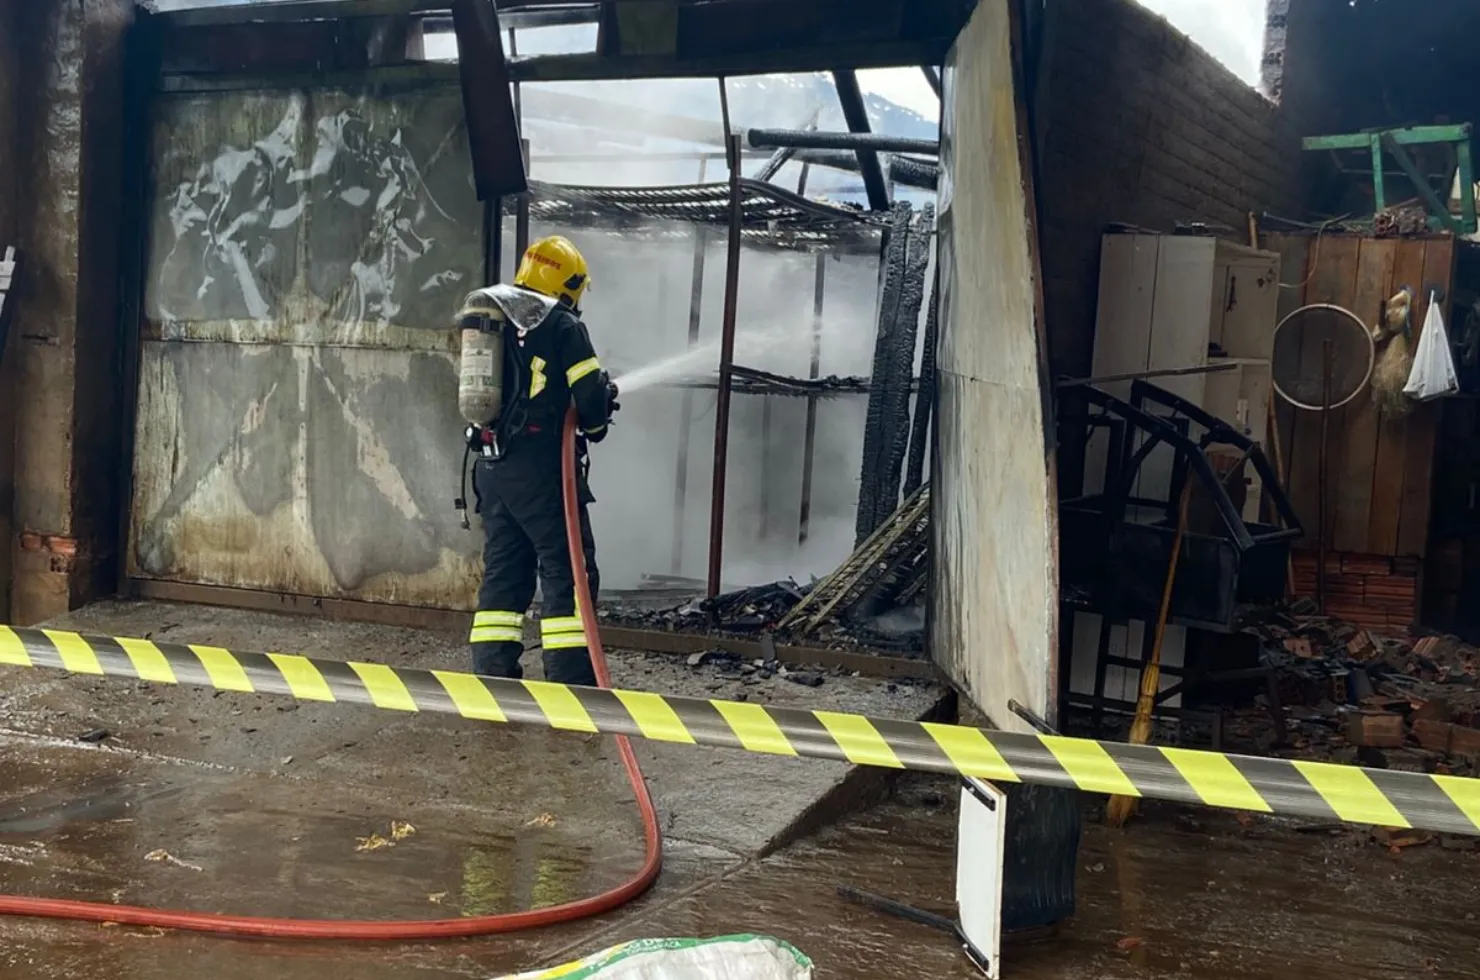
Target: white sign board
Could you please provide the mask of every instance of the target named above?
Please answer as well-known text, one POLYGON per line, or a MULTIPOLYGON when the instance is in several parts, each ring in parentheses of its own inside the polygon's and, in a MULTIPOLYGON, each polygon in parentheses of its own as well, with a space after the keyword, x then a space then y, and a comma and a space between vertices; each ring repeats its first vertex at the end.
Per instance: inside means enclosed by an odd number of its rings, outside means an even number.
POLYGON ((990 980, 999 980, 1006 808, 1006 794, 994 786, 976 779, 963 779, 958 830, 956 882, 959 929, 967 954, 990 980))

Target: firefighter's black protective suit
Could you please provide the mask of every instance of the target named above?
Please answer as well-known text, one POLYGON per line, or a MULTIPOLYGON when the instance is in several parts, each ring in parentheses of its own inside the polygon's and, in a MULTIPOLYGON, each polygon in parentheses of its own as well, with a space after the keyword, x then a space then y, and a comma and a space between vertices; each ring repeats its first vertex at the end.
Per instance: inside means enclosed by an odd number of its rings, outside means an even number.
POLYGON ((568 306, 558 305, 533 329, 523 333, 510 324, 504 324, 504 408, 494 430, 499 458, 478 457, 473 475, 477 507, 484 526, 484 574, 470 639, 475 673, 519 679, 524 617, 535 595, 537 575, 542 594, 541 631, 546 679, 558 683, 595 686, 585 632, 575 606, 574 578, 568 550, 562 491, 562 428, 568 407, 574 400, 580 432, 577 442, 581 533, 593 603, 598 590, 599 578, 587 505, 594 500, 587 483, 586 443, 604 439, 614 406, 614 390, 600 366, 585 326, 568 306))

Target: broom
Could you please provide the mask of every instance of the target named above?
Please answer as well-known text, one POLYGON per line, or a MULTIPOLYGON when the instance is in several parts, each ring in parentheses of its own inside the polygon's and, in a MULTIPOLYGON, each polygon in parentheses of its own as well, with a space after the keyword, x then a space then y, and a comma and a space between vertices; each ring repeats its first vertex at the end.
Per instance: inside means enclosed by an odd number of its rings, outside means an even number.
MULTIPOLYGON (((1185 484, 1180 499, 1179 514, 1150 656, 1142 671, 1136 711, 1130 731, 1129 742, 1133 744, 1146 744, 1150 740, 1155 697, 1159 690, 1159 665, 1182 544, 1187 525, 1192 483, 1190 477, 1185 484)), ((1107 807, 1106 822, 1113 827, 1122 827, 1137 809, 1135 797, 1111 796, 1107 807)))

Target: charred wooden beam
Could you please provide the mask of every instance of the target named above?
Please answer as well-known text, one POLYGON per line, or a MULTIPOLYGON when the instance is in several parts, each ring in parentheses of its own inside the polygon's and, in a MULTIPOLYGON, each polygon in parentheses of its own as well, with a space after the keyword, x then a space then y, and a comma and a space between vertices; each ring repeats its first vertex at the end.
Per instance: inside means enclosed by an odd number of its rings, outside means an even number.
POLYGON ((806 149, 841 150, 938 154, 939 145, 937 141, 879 135, 864 131, 846 133, 752 128, 746 132, 747 144, 756 149, 772 149, 780 147, 790 147, 806 149))
MULTIPOLYGON (((870 134, 870 126, 865 105, 856 74, 852 69, 833 71, 834 81, 843 113, 851 134, 855 136, 870 134)), ((860 143, 854 143, 870 208, 881 211, 887 209, 890 203, 889 191, 875 148, 866 148, 860 143)), ((842 146, 821 146, 813 142, 807 145, 817 148, 847 148, 842 146)), ((815 137, 837 134, 800 134, 815 137)))
MULTIPOLYGON (((323 44, 315 48, 306 36, 313 24, 254 24, 238 27, 223 57, 212 59, 210 47, 197 41, 196 29, 172 32, 175 39, 163 67, 160 88, 166 91, 204 91, 364 84, 366 67, 377 70, 376 81, 453 79, 458 65, 442 62, 410 62, 400 65, 368 65, 363 62, 336 64, 347 59, 323 58, 323 44), (292 50, 308 49, 292 58, 282 42, 289 32, 299 35, 286 39, 292 50)), ((943 56, 947 41, 939 43, 909 42, 839 48, 808 46, 693 60, 669 56, 605 57, 594 54, 530 56, 507 59, 506 67, 510 80, 525 82, 585 81, 660 78, 685 78, 827 71, 841 65, 861 69, 895 67, 926 57, 943 56)))
POLYGON ((360 17, 401 16, 420 11, 445 10, 450 7, 450 0, 277 0, 270 3, 240 3, 162 11, 157 13, 162 25, 168 28, 226 25, 239 26, 247 24, 276 22, 331 21, 360 17))
MULTIPOLYGON (((885 172, 891 182, 905 186, 931 190, 936 190, 939 167, 932 163, 898 155, 890 155, 884 164, 885 172)), ((793 159, 804 164, 819 166, 855 173, 860 172, 856 153, 836 150, 801 149, 796 151, 793 159)))
POLYGON ((503 48, 498 13, 493 0, 453 0, 454 26, 461 55, 458 63, 478 200, 488 201, 498 197, 527 193, 528 184, 518 125, 503 48))
MULTIPOLYGON (((409 16, 422 20, 428 30, 453 31, 450 0, 282 0, 269 3, 246 3, 168 11, 156 15, 163 24, 175 28, 213 26, 239 26, 268 23, 295 23, 337 21, 366 17, 409 16)), ((583 25, 597 22, 601 8, 600 3, 563 0, 557 3, 531 5, 505 1, 498 3, 501 24, 515 29, 583 25)))
MULTIPOLYGON (((580 26, 599 22, 601 7, 596 3, 571 3, 556 6, 529 8, 518 7, 508 8, 503 4, 499 5, 500 24, 506 29, 516 30, 570 26, 580 26)), ((423 16, 422 22, 428 32, 452 32, 451 14, 434 13, 423 16)))
POLYGON ((654 78, 737 77, 754 74, 819 72, 841 67, 864 69, 898 67, 924 59, 943 58, 951 40, 946 38, 926 41, 900 41, 839 46, 797 44, 702 57, 670 56, 631 56, 607 57, 596 54, 580 54, 536 56, 514 60, 510 65, 511 77, 521 81, 541 82, 654 78))
MULTIPOLYGON (((806 72, 940 63, 974 6, 974 0, 783 0, 680 0, 659 6, 619 3, 603 26, 602 48, 597 54, 552 56, 514 65, 515 76, 525 80, 573 80, 578 78, 727 76, 776 72, 806 72)), ((531 7, 542 0, 522 0, 531 7)))
POLYGON ((168 74, 189 73, 255 73, 358 71, 407 63, 409 49, 420 36, 421 26, 409 16, 382 16, 340 20, 188 25, 162 23, 162 71, 168 74))
MULTIPOLYGON (((601 49, 594 53, 536 57, 511 64, 510 75, 520 81, 594 80, 614 78, 683 77, 842 70, 941 63, 976 0, 747 0, 684 0, 594 3, 590 0, 498 0, 497 10, 502 27, 601 22, 601 49)), ((433 30, 444 27, 455 0, 281 0, 268 4, 239 4, 161 14, 160 19, 174 40, 165 43, 172 60, 164 70, 204 72, 308 70, 316 72, 363 66, 329 57, 314 60, 287 56, 287 52, 334 49, 330 39, 347 25, 386 17, 414 24, 419 31, 427 18, 433 30), (224 30, 238 50, 221 50, 220 43, 200 43, 209 30, 224 30), (212 52, 223 55, 219 63, 212 62, 212 52)))
POLYGON ((920 68, 922 73, 930 86, 938 98, 942 96, 942 85, 940 76, 937 70, 933 67, 929 65, 921 65, 920 68))

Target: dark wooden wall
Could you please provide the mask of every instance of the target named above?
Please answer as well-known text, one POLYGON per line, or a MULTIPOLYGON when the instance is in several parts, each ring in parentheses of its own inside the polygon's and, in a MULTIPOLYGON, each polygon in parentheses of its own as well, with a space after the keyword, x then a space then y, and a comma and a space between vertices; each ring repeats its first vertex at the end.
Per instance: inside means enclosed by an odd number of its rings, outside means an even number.
MULTIPOLYGON (((1437 436, 1443 405, 1419 404, 1406 417, 1390 418, 1379 414, 1369 389, 1330 413, 1327 441, 1327 498, 1325 531, 1328 611, 1373 627, 1409 627, 1418 617, 1419 571, 1429 540, 1437 436)), ((1402 239, 1380 239, 1348 234, 1266 235, 1264 245, 1282 254, 1280 317, 1307 303, 1330 303, 1350 310, 1369 326, 1382 315, 1383 301, 1408 284, 1419 296, 1413 312, 1415 351, 1428 308, 1425 284, 1439 284, 1448 297, 1453 277, 1455 242, 1449 235, 1402 239)), ((1295 410, 1275 397, 1286 489, 1307 533, 1298 548, 1308 552, 1316 548, 1319 508, 1321 413, 1295 410)), ((1307 554, 1296 559, 1296 594, 1312 594, 1315 586, 1315 556, 1307 554)), ((1320 350, 1306 350, 1301 357, 1319 360, 1320 350)), ((1441 307, 1448 324, 1449 307, 1441 307)))
MULTIPOLYGON (((1369 394, 1359 394, 1354 401, 1330 413, 1328 448, 1328 545, 1338 550, 1392 556, 1423 556, 1427 540, 1434 448, 1440 409, 1437 404, 1417 405, 1404 419, 1381 418, 1369 394)), ((1266 235, 1266 246, 1284 254, 1282 283, 1305 283, 1298 289, 1282 288, 1281 315, 1305 303, 1330 303, 1346 308, 1370 325, 1381 316, 1383 302, 1406 284, 1421 293, 1424 283, 1440 283, 1447 293, 1452 277, 1454 242, 1450 235, 1407 239, 1379 239, 1347 234, 1326 234, 1319 237, 1266 235)), ((1315 546, 1320 424, 1319 412, 1295 412, 1280 404, 1281 447, 1288 464, 1287 485, 1291 499, 1310 532, 1302 544, 1315 546)), ((1428 306, 1427 296, 1420 296, 1414 311, 1414 344, 1416 348, 1428 306)), ((1305 355, 1318 359, 1320 351, 1306 351, 1305 355)))

